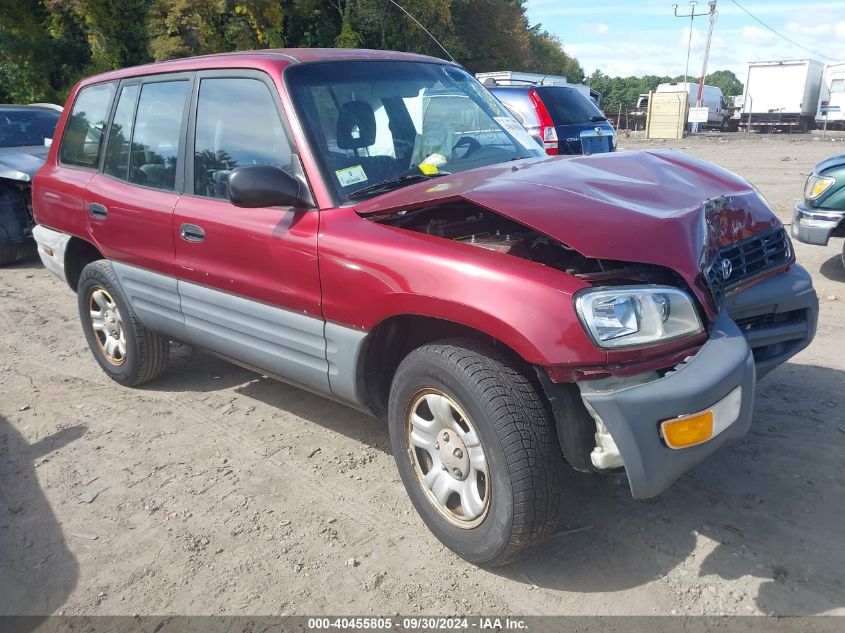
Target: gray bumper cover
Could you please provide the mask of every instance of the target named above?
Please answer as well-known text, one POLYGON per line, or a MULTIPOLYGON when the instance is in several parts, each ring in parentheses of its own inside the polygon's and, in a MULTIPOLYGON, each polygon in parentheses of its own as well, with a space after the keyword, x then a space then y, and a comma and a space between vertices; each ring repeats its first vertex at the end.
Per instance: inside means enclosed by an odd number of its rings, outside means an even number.
POLYGON ((658 495, 683 474, 725 444, 745 435, 751 423, 757 375, 766 373, 808 345, 815 334, 818 306, 808 273, 796 264, 788 271, 772 277, 728 298, 726 308, 712 325, 709 340, 694 357, 663 377, 647 383, 608 391, 590 391, 582 387, 582 398, 606 426, 621 454, 634 498, 648 498, 658 495), (735 421, 723 431, 703 444, 681 449, 671 449, 664 444, 659 432, 660 421, 708 410, 738 386, 742 388, 740 411, 735 421), (803 321, 790 321, 789 328, 801 330, 783 333, 785 326, 778 324, 755 331, 756 340, 741 330, 734 320, 763 313, 776 314, 803 310, 803 321), (768 350, 757 343, 771 340, 777 354, 756 366, 753 350, 768 350), (777 338, 789 340, 786 346, 777 338))
POLYGON ((801 242, 823 246, 827 245, 832 234, 845 219, 845 211, 826 211, 808 208, 804 203, 800 203, 795 206, 791 233, 793 237, 801 242))
POLYGON ((752 352, 738 326, 724 313, 714 324, 709 340, 694 358, 673 373, 652 382, 611 392, 583 392, 582 397, 608 428, 621 454, 634 498, 646 498, 656 496, 683 474, 728 441, 743 436, 750 427, 756 380, 756 372, 752 352), (706 443, 680 450, 671 449, 664 445, 659 434, 660 421, 705 410, 726 396, 738 385, 742 385, 742 400, 738 419, 724 431, 706 443))

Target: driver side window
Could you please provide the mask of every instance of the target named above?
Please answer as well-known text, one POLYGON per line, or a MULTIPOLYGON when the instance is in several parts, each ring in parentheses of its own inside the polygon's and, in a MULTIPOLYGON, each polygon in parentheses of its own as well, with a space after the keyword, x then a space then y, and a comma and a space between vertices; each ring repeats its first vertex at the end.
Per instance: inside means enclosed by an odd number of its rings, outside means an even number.
POLYGON ((261 80, 249 78, 205 78, 201 80, 197 103, 194 150, 194 195, 223 199, 228 199, 228 178, 231 171, 238 166, 264 164, 275 165, 292 174, 292 151, 274 100, 267 86, 261 80))

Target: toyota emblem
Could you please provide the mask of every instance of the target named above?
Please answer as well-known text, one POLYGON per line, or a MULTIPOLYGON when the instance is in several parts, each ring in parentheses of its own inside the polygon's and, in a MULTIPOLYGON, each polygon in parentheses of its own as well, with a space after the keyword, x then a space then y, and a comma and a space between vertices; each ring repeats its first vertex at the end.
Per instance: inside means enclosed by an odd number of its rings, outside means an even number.
POLYGON ((733 272, 732 263, 729 259, 722 259, 720 263, 720 269, 723 280, 727 280, 733 272))

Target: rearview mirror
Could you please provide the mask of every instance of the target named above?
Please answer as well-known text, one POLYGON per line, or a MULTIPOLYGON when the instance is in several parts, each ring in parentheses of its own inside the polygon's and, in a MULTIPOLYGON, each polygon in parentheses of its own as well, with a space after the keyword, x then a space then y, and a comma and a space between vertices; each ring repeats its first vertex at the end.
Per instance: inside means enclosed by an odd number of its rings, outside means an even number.
POLYGON ((235 168, 230 173, 228 179, 228 195, 230 200, 235 206, 247 208, 255 208, 275 206, 285 206, 304 207, 312 205, 309 194, 302 182, 280 168, 273 165, 248 165, 235 168))

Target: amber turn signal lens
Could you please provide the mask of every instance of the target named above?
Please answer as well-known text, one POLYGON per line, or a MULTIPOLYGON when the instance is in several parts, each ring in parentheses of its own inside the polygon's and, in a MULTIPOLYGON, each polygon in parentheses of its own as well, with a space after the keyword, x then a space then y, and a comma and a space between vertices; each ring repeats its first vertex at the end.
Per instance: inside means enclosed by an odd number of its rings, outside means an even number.
POLYGON ((663 421, 661 427, 664 439, 669 447, 675 449, 692 446, 709 440, 713 435, 713 412, 709 410, 704 412, 671 420, 663 421))

